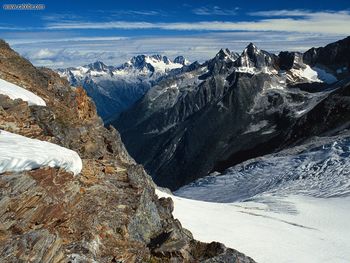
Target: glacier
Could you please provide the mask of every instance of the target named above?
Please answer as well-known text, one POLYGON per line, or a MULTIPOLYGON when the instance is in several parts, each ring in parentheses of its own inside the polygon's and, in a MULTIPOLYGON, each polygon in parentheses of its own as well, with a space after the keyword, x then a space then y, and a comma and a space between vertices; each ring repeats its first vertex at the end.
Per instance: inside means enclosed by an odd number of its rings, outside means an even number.
POLYGON ((228 169, 221 174, 216 172, 181 188, 172 195, 157 191, 158 195, 164 197, 172 197, 174 204, 174 216, 182 222, 183 226, 191 231, 196 239, 207 242, 216 240, 241 251, 253 257, 257 262, 269 263, 306 262, 331 262, 344 263, 350 260, 350 194, 350 131, 345 131, 333 137, 315 137, 301 145, 297 146, 275 153, 249 160, 228 169))
POLYGON ((158 197, 171 197, 174 202, 174 217, 180 220, 183 227, 191 231, 195 239, 205 242, 218 241, 249 255, 259 263, 280 263, 303 262, 314 263, 325 262, 348 263, 350 258, 350 238, 348 234, 350 230, 350 198, 319 198, 295 195, 282 197, 270 196, 271 200, 280 206, 279 210, 270 210, 270 202, 253 201, 226 203, 209 202, 193 200, 171 195, 157 190, 158 197))
POLYGON ((225 202, 244 201, 266 193, 282 195, 297 194, 323 198, 349 196, 350 192, 350 134, 346 133, 348 135, 340 135, 333 137, 319 138, 315 138, 306 144, 292 148, 276 153, 249 160, 226 170, 222 175, 209 175, 179 189, 176 194, 183 197, 207 201, 220 202, 225 202))

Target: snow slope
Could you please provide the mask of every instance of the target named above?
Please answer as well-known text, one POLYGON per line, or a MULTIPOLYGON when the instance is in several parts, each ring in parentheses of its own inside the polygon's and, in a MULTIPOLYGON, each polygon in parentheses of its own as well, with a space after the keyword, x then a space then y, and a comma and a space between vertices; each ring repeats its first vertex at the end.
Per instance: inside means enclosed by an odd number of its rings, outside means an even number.
POLYGON ((47 142, 29 138, 19 135, 0 130, 0 174, 6 172, 16 172, 25 171, 47 166, 61 168, 73 173, 75 175, 81 172, 82 166, 82 162, 79 156, 76 152, 60 146, 47 142))
POLYGON ((31 105, 46 106, 46 104, 44 100, 38 96, 31 92, 27 90, 9 82, 2 79, 0 79, 0 94, 2 94, 7 96, 14 100, 15 99, 22 99, 22 100, 27 102, 31 107, 31 105))
MULTIPOLYGON (((341 263, 350 262, 350 132, 346 130, 343 134, 332 137, 315 138, 303 145, 272 154, 250 160, 230 168, 221 175, 217 173, 199 180, 179 189, 173 197, 175 205, 174 215, 182 222, 183 226, 191 231, 197 239, 208 242, 214 240, 218 241, 245 253, 253 258, 258 262, 266 263, 313 262, 330 262, 341 263), (195 199, 200 201, 190 200, 185 198, 195 199)), ((165 194, 157 192, 161 197, 165 194)))
MULTIPOLYGON (((266 199, 266 204, 262 202, 252 202, 220 203, 197 201, 170 195, 174 201, 174 217, 179 219, 184 227, 190 230, 196 239, 206 242, 219 241, 248 255, 258 262, 263 263, 291 263, 295 262, 304 263, 332 262, 337 263, 345 263, 350 262, 350 221, 350 197, 328 199, 300 196, 294 196, 280 197, 270 196, 271 200, 266 199), (281 205, 278 211, 271 210, 268 201, 277 202, 281 205)), ((159 197, 170 197, 165 193, 157 191, 159 197)))

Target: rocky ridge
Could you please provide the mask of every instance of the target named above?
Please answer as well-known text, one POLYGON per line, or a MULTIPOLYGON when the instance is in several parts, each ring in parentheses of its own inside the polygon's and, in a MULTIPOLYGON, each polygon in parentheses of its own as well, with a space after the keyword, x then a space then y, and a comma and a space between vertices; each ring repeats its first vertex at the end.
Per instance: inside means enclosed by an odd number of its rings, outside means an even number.
POLYGON ((255 262, 237 251, 218 243, 205 244, 194 240, 190 232, 182 228, 180 222, 172 217, 173 204, 170 198, 159 198, 155 195, 154 184, 141 165, 136 164, 126 151, 118 133, 114 128, 105 128, 101 119, 97 116, 94 104, 82 88, 71 88, 68 82, 52 71, 44 68, 36 68, 12 50, 4 41, 0 41, 0 78, 16 84, 33 92, 45 100, 47 107, 31 106, 20 100, 12 100, 0 94, 0 129, 26 136, 51 142, 77 151, 83 161, 83 170, 77 177, 60 169, 45 168, 19 173, 5 173, 0 175, 0 260, 6 262, 255 262))

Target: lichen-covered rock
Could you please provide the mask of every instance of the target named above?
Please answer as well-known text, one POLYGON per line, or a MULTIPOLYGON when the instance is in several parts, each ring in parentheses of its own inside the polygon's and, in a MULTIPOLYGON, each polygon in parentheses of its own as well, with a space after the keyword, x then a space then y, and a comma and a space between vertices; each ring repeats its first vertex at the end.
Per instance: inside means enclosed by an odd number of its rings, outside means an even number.
POLYGON ((105 128, 96 113, 95 106, 82 88, 72 88, 55 73, 47 69, 37 69, 11 49, 5 42, 0 41, 0 77, 23 87, 40 96, 45 100, 47 107, 31 106, 20 100, 11 101, 8 97, 0 95, 0 129, 30 137, 48 141, 77 151, 83 160, 83 169, 79 176, 74 176, 62 170, 43 167, 34 171, 0 174, 0 262, 165 262, 254 262, 253 260, 218 243, 206 244, 194 240, 190 232, 182 228, 180 222, 172 217, 173 204, 171 199, 160 199, 156 196, 153 182, 141 166, 136 164, 126 151, 118 133, 114 128, 105 128))

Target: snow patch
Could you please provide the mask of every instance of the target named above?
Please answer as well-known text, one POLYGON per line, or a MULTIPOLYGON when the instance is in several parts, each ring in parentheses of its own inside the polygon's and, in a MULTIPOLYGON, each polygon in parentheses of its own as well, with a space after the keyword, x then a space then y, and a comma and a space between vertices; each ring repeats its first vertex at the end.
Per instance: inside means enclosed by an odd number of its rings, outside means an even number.
POLYGON ((166 63, 162 60, 158 60, 148 56, 145 58, 145 62, 150 64, 154 67, 156 71, 164 73, 170 70, 183 67, 183 65, 178 63, 174 63, 172 62, 166 63))
POLYGON ((303 79, 305 79, 309 81, 310 82, 324 82, 318 78, 318 73, 309 66, 307 65, 305 65, 305 68, 300 68, 298 69, 292 68, 290 71, 294 76, 299 77, 303 79))
POLYGON ((0 93, 9 97, 13 100, 17 99, 21 99, 24 101, 28 102, 28 105, 33 106, 31 105, 46 106, 45 102, 42 98, 27 90, 14 84, 9 82, 2 79, 0 79, 0 93))
POLYGON ((316 67, 311 68, 318 73, 317 74, 318 79, 323 80, 321 81, 328 83, 326 84, 331 84, 336 82, 337 80, 337 78, 333 75, 327 72, 323 69, 316 67))
POLYGON ((60 146, 47 142, 29 138, 19 135, 0 130, 0 174, 6 172, 18 172, 31 170, 46 166, 60 168, 73 173, 75 175, 80 173, 82 169, 82 160, 76 152, 60 146))
POLYGON ((249 67, 242 66, 241 67, 237 67, 235 70, 236 72, 252 74, 252 75, 257 74, 264 73, 262 74, 274 75, 278 74, 278 71, 274 69, 267 67, 262 67, 261 69, 255 68, 257 67, 253 67, 247 66, 249 67))
POLYGON ((268 121, 264 120, 261 121, 255 124, 250 124, 247 129, 243 134, 246 134, 260 131, 262 128, 266 127, 269 123, 268 121))

